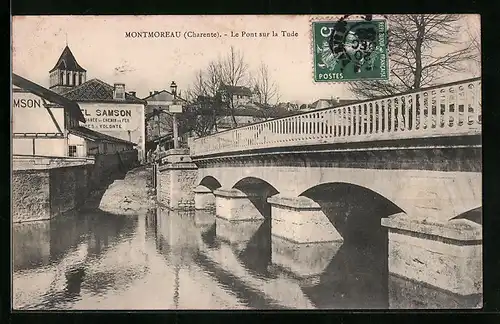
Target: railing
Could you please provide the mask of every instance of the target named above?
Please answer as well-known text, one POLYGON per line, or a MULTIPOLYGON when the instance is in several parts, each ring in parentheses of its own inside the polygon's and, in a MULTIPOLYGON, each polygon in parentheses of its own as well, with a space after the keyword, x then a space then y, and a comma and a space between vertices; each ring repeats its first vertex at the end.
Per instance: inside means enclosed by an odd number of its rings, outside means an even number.
POLYGON ((401 139, 481 134, 481 78, 475 78, 395 95, 355 103, 339 107, 322 109, 236 128, 193 140, 190 146, 191 156, 200 156, 247 150, 286 146, 294 146, 401 139))

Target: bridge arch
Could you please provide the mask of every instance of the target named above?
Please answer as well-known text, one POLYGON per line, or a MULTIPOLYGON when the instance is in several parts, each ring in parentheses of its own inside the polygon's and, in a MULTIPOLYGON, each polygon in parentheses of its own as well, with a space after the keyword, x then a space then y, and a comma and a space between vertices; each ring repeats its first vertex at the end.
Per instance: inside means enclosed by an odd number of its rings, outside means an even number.
POLYGON ((271 216, 271 205, 267 202, 267 198, 268 198, 279 193, 279 191, 272 185, 268 182, 259 178, 253 177, 245 177, 234 184, 232 188, 240 190, 248 196, 248 198, 252 203, 259 211, 265 219, 269 219, 271 216))
POLYGON ((370 189, 365 187, 350 183, 342 182, 328 182, 317 185, 306 190, 299 195, 309 198, 319 204, 323 212, 343 237, 346 244, 367 245, 386 245, 387 239, 387 231, 381 225, 381 219, 404 211, 389 199, 370 189))
POLYGON ((478 207, 474 208, 452 218, 450 220, 466 219, 475 223, 482 225, 482 205, 478 207))
POLYGON ((199 182, 199 186, 203 186, 211 190, 212 192, 217 189, 221 188, 222 185, 220 183, 217 179, 212 176, 206 176, 199 182))

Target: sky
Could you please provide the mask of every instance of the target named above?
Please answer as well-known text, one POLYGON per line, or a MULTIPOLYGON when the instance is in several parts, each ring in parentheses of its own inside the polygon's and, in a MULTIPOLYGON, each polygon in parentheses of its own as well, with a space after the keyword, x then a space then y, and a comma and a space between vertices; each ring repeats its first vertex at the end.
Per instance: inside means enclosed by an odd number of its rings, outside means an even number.
MULTIPOLYGON (((193 85, 196 71, 205 68, 209 61, 227 53, 232 46, 243 52, 251 70, 257 69, 261 61, 267 64, 272 77, 279 87, 280 101, 310 103, 318 99, 336 97, 353 98, 342 83, 314 83, 311 47, 310 15, 261 16, 24 16, 13 17, 12 48, 13 72, 47 87, 49 82, 48 71, 53 67, 67 43, 81 66, 87 70, 87 80, 97 78, 110 84, 125 83, 127 91, 136 91, 138 97, 146 97, 150 91, 168 89, 171 81, 175 81, 180 91, 193 85), (218 32, 229 36, 218 38, 125 38, 126 33, 141 31, 180 31, 182 36, 186 32, 218 32), (280 34, 282 30, 297 33, 298 37, 241 37, 237 38, 229 37, 231 32, 268 32, 275 31, 280 34)), ((480 30, 479 15, 468 15, 463 23, 480 30)), ((466 74, 453 77, 460 80, 472 76, 466 74)))

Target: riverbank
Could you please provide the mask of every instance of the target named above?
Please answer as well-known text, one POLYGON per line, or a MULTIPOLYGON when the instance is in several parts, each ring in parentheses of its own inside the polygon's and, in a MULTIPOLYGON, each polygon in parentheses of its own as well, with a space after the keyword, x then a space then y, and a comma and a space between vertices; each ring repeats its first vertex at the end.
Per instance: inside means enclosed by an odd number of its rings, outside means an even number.
POLYGON ((116 180, 107 188, 102 197, 98 208, 103 211, 118 215, 135 215, 140 214, 155 206, 156 202, 154 197, 151 178, 151 168, 147 166, 142 166, 131 170, 125 175, 124 179, 116 180))

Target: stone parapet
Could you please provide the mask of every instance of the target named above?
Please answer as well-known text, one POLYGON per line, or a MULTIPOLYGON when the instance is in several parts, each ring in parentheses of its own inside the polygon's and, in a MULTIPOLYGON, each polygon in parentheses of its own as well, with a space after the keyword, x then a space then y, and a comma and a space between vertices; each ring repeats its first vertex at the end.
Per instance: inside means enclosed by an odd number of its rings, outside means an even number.
POLYGON ((184 148, 181 148, 177 149, 171 149, 165 152, 165 156, 161 158, 162 164, 176 163, 183 162, 192 162, 191 158, 189 155, 189 149, 184 148))
POLYGON ((482 294, 482 226, 469 220, 461 219, 439 222, 435 221, 431 222, 424 219, 412 219, 404 214, 398 214, 381 221, 382 225, 389 229, 389 272, 397 276, 420 282, 460 295, 467 295, 482 294))
POLYGON ((191 210, 195 208, 195 194, 193 190, 196 186, 197 172, 197 167, 186 154, 186 149, 177 149, 167 151, 167 156, 164 158, 165 164, 159 166, 157 198, 162 205, 170 209, 177 210, 191 210), (169 157, 176 157, 171 159, 169 157))
POLYGON ((280 237, 294 243, 310 243, 333 242, 343 242, 343 238, 321 209, 317 203, 306 197, 285 197, 278 195, 267 198, 267 202, 271 204, 272 235, 280 237))

